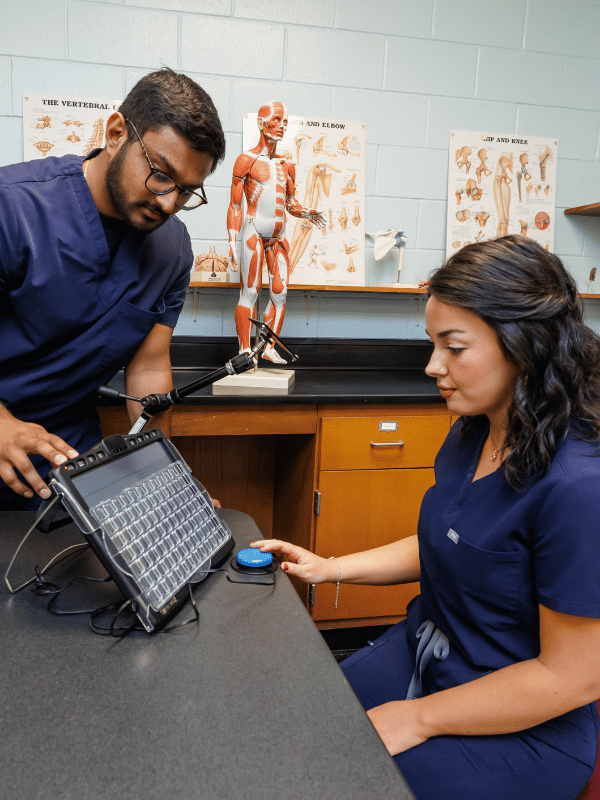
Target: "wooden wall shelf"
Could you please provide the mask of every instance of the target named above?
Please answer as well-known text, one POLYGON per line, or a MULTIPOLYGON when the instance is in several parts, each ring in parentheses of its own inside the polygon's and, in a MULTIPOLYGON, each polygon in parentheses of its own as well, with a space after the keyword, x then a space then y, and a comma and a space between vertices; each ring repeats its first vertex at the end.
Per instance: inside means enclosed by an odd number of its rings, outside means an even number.
POLYGON ((585 216, 600 217, 600 203, 593 203, 595 204, 582 205, 584 206, 569 208, 564 210, 564 215, 578 215, 585 216))
MULTIPOLYGON (((294 285, 288 286, 288 291, 302 291, 306 292, 311 291, 333 291, 353 293, 367 292, 376 293, 422 294, 426 294, 426 288, 413 288, 407 287, 393 288, 372 286, 362 287, 330 286, 294 285)), ((207 288, 230 289, 240 289, 240 283, 216 283, 195 281, 191 281, 189 285, 191 289, 207 288)), ((596 294, 580 293, 580 297, 587 299, 600 299, 600 294, 596 294)), ((268 284, 262 284, 262 289, 268 289, 268 284)), ((600 216, 600 203, 599 206, 599 212, 596 216, 600 216)))
MULTIPOLYGON (((426 294, 426 288, 418 288, 409 285, 395 288, 393 287, 369 286, 332 286, 310 285, 288 285, 288 291, 329 291, 357 293, 364 292, 414 294, 426 294)), ((226 283, 199 281, 192 280, 189 284, 190 288, 214 288, 226 290, 232 288, 239 291, 240 287, 240 283, 226 283)), ((268 284, 263 282, 262 289, 268 288, 268 284)))

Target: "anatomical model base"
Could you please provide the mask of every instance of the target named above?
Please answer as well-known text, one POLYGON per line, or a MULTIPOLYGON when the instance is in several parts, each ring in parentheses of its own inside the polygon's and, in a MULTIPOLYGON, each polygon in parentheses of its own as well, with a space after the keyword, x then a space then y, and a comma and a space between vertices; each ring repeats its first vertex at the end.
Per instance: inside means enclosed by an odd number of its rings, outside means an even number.
MULTIPOLYGON (((287 129, 277 147, 277 153, 291 152, 295 173, 296 197, 302 206, 322 210, 327 224, 318 230, 309 220, 287 216, 286 236, 289 241, 289 285, 319 286, 324 285, 365 286, 365 166, 366 134, 364 124, 315 118, 289 116, 287 129)), ((248 152, 258 142, 257 114, 244 114, 243 127, 243 149, 248 152)))
POLYGON ((450 131, 446 256, 448 257, 467 244, 512 234, 521 234, 534 239, 547 249, 553 250, 555 218, 554 194, 556 178, 557 141, 520 135, 503 135, 463 131, 450 131))

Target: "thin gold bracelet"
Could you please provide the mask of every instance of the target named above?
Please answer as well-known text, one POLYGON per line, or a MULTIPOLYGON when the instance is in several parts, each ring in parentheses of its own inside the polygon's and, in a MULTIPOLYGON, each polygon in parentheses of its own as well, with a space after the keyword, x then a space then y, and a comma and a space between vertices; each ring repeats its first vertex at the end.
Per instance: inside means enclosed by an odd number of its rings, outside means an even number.
POLYGON ((338 607, 339 588, 340 586, 341 574, 341 567, 338 558, 334 556, 328 558, 328 560, 335 559, 338 565, 338 578, 336 584, 336 594, 334 607, 336 611, 338 607))

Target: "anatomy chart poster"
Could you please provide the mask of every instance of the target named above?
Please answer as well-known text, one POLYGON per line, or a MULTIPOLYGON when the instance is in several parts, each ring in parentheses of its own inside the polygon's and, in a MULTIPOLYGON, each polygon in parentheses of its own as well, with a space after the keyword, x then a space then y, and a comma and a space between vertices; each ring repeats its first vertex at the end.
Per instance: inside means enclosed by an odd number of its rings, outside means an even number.
MULTIPOLYGON (((363 123, 290 116, 286 132, 277 148, 277 154, 286 157, 296 165, 296 197, 304 207, 319 209, 326 219, 326 226, 321 231, 309 222, 287 215, 286 237, 290 245, 290 270, 289 285, 316 285, 365 286, 365 174, 366 129, 363 123)), ((258 143, 257 113, 244 114, 243 127, 243 147, 246 152, 258 143)))
POLYGON ((85 98, 61 97, 50 95, 33 95, 25 94, 23 98, 24 160, 69 154, 84 156, 94 149, 103 146, 106 122, 110 116, 120 105, 120 101, 85 98))
POLYGON ((501 237, 510 234, 520 234, 534 239, 549 251, 553 251, 554 243, 557 140, 519 135, 507 135, 476 132, 451 131, 449 151, 448 209, 446 255, 448 257, 468 243, 501 237))

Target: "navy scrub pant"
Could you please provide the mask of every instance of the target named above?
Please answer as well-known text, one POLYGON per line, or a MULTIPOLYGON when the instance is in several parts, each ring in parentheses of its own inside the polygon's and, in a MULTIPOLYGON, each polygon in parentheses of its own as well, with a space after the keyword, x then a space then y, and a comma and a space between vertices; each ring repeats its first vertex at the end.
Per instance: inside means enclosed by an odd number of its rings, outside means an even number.
MULTIPOLYGON (((438 736, 393 758, 418 800, 574 800, 592 774, 593 768, 561 752, 537 737, 533 730, 505 735, 475 736, 438 736)), ((343 661, 340 666, 365 710, 394 700, 404 700, 413 674, 414 664, 406 642, 406 622, 399 622, 374 642, 343 661)))

